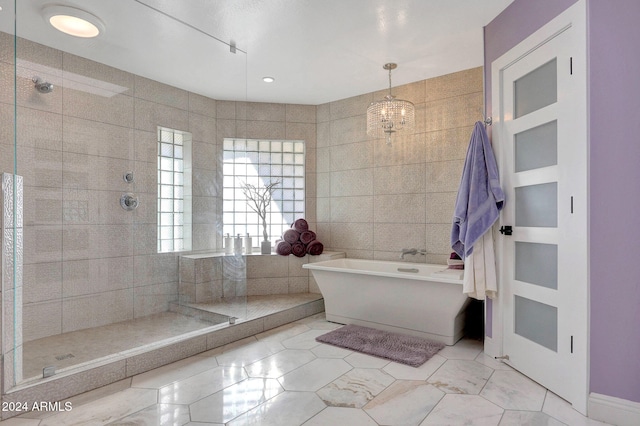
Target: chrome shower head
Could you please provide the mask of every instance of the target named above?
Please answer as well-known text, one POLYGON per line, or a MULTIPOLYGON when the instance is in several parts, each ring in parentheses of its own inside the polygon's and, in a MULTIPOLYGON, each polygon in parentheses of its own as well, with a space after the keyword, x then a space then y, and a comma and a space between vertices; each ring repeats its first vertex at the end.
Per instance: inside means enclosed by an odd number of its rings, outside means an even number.
POLYGON ((34 82, 36 90, 40 93, 46 94, 52 92, 54 88, 54 85, 41 79, 40 77, 35 77, 31 80, 34 82))

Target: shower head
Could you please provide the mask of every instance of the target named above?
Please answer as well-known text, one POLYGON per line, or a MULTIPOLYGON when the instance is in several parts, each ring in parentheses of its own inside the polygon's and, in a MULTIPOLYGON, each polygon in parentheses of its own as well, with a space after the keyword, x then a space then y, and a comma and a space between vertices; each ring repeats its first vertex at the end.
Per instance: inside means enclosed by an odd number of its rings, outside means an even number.
POLYGON ((34 82, 36 90, 40 93, 44 94, 49 93, 53 91, 54 85, 41 79, 40 77, 35 77, 31 80, 34 82))

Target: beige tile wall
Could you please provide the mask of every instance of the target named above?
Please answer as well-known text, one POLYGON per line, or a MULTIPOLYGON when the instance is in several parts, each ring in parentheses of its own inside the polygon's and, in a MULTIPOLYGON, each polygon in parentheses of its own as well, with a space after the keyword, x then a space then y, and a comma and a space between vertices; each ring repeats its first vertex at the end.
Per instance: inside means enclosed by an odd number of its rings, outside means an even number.
MULTIPOLYGON (((175 254, 156 254, 157 125, 191 132, 193 139, 193 250, 221 250, 221 141, 227 137, 304 139, 307 147, 308 220, 315 225, 315 192, 316 106, 218 101, 25 40, 18 39, 18 174, 25 176, 25 286, 24 333, 26 341, 59 333, 126 320, 168 310, 169 303, 178 299, 178 259, 175 254), (67 78, 71 73, 122 87, 123 91, 102 96, 75 88, 67 78), (135 192, 140 198, 140 207, 134 212, 126 212, 118 205, 122 192, 135 192), (57 86, 51 94, 41 95, 34 90, 30 76, 37 74, 57 86), (134 171, 136 183, 126 184, 121 176, 128 171, 134 171), (51 74, 41 73, 44 64, 51 74)), ((0 32, 0 172, 13 171, 13 36, 0 32)), ((201 285, 191 290, 201 297, 215 299, 214 289, 201 285)))
POLYGON ((407 256, 406 260, 416 262, 445 263, 451 251, 449 241, 453 208, 468 144, 474 123, 482 118, 482 68, 476 68, 393 88, 395 97, 412 101, 416 107, 416 127, 411 134, 400 134, 394 137, 392 146, 387 146, 385 140, 373 140, 366 133, 366 110, 369 103, 386 95, 385 91, 366 94, 317 106, 317 232, 328 249, 347 252, 347 257, 398 260, 402 248, 426 249, 427 256, 407 256))

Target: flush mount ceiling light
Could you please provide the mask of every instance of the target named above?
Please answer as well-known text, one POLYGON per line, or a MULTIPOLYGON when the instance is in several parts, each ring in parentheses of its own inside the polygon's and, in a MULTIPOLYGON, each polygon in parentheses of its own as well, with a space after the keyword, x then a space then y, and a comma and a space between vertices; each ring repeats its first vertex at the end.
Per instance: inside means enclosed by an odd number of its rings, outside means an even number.
POLYGON ((267 83, 271 83, 275 81, 275 78, 267 76, 265 76, 264 78, 263 76, 263 81, 267 83))
POLYGON ((42 12, 43 16, 48 23, 61 32, 77 37, 86 38, 96 37, 105 30, 105 26, 99 18, 83 10, 72 7, 60 5, 49 5, 42 8, 42 12))
POLYGON ((391 146, 391 138, 394 133, 400 130, 410 130, 414 128, 415 120, 415 109, 414 104, 406 100, 396 99, 391 93, 391 71, 398 66, 394 63, 387 63, 382 68, 389 71, 389 94, 382 100, 371 103, 367 110, 367 134, 377 138, 386 137, 387 144, 391 146))

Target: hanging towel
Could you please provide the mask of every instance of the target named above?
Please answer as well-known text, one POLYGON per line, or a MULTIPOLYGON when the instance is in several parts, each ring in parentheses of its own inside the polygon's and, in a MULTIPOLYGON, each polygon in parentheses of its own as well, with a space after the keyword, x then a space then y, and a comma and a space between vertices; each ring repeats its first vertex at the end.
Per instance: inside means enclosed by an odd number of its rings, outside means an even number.
POLYGON ((497 291, 497 283, 495 263, 494 242, 491 228, 474 244, 472 253, 466 256, 463 280, 463 293, 472 298, 482 300, 486 297, 495 298, 497 291))
POLYGON ((455 205, 451 235, 451 245, 454 251, 463 259, 472 253, 474 244, 490 229, 497 219, 504 202, 504 193, 500 186, 496 161, 483 123, 479 121, 475 124, 468 149, 455 205))

